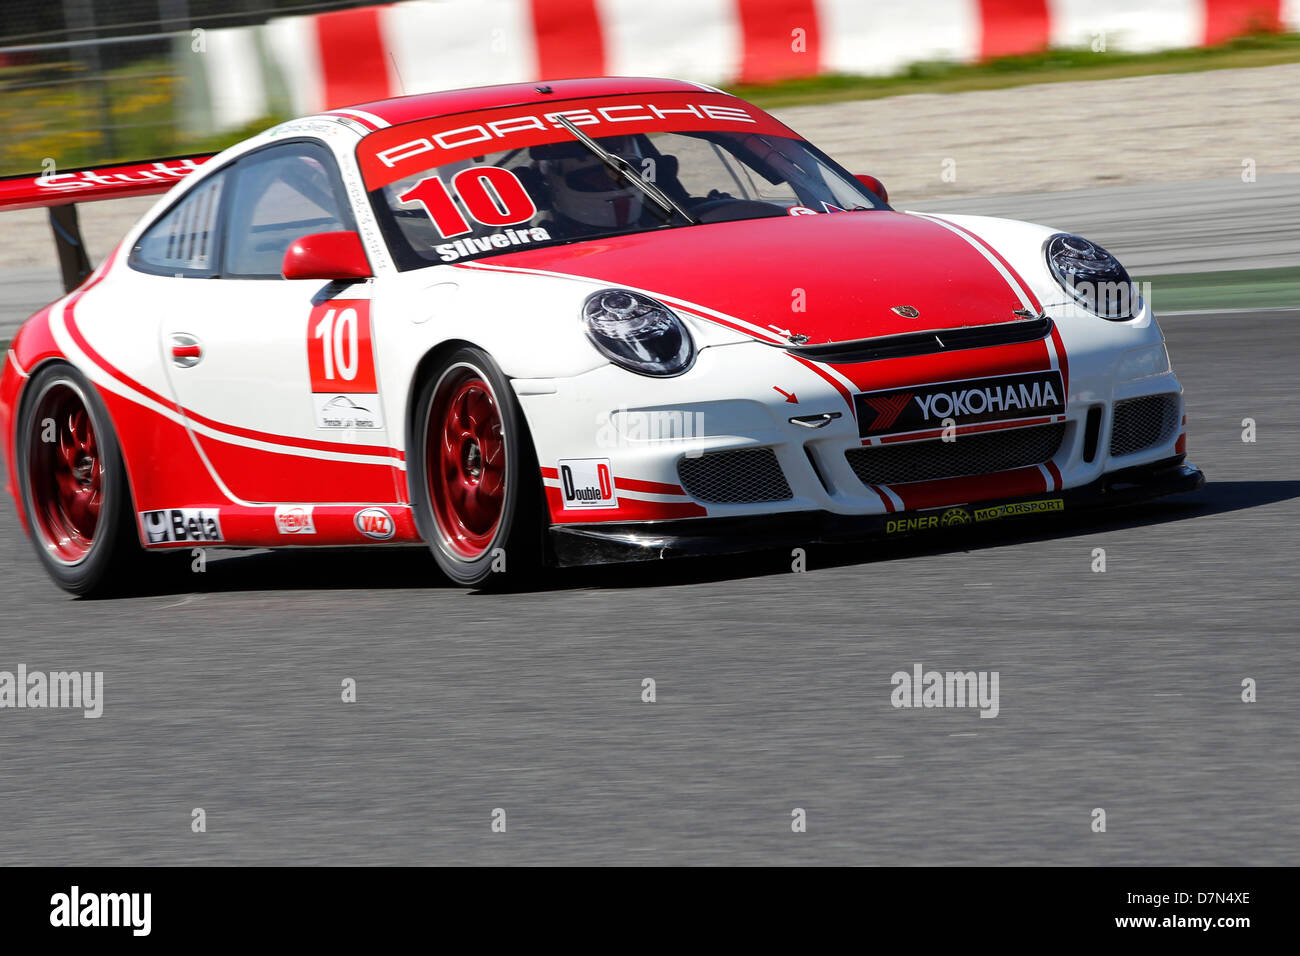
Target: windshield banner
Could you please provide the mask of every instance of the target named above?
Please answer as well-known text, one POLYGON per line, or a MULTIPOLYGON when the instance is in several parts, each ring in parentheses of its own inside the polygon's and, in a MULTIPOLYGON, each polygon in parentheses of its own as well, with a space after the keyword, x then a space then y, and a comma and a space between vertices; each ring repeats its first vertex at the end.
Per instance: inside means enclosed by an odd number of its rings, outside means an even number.
POLYGON ((784 137, 798 137, 792 130, 765 113, 731 96, 701 92, 636 94, 564 101, 562 110, 534 104, 497 108, 417 121, 379 130, 366 137, 358 147, 359 160, 367 190, 374 190, 446 163, 504 150, 521 148, 575 138, 554 117, 562 115, 593 138, 629 134, 674 131, 711 131, 742 130, 784 137))

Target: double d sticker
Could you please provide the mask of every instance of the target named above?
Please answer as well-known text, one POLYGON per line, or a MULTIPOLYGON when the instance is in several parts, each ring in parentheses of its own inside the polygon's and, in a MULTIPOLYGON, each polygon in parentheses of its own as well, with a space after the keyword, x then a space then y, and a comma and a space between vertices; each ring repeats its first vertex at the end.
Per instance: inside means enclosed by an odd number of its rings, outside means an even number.
POLYGON ((557 462, 564 508, 568 509, 583 508, 606 508, 617 507, 617 499, 609 459, 562 459, 557 462))

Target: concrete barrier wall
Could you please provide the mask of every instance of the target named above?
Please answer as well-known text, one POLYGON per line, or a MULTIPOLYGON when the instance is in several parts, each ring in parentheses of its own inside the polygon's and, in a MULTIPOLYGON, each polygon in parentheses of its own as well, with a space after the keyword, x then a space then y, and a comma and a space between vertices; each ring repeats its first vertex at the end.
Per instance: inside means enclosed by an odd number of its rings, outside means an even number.
POLYGON ((302 114, 396 95, 489 84, 600 75, 671 76, 713 85, 762 82, 830 73, 887 75, 927 59, 967 62, 1058 47, 1090 47, 1142 51, 1210 45, 1256 30, 1300 30, 1300 0, 415 0, 395 4, 276 19, 259 26, 206 31, 200 43, 188 43, 176 51, 196 81, 199 126, 211 130, 234 129, 272 113, 302 114))

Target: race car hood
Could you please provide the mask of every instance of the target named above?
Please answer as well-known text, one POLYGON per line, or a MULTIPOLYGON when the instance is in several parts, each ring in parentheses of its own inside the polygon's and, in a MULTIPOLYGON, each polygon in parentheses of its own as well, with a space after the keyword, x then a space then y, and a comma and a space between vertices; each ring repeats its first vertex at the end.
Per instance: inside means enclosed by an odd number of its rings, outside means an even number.
POLYGON ((664 298, 670 305, 718 313, 757 328, 757 337, 788 344, 787 334, 808 338, 797 344, 818 345, 918 332, 1023 321, 1016 311, 1025 307, 1010 279, 978 243, 954 228, 926 218, 885 210, 756 219, 668 229, 523 251, 493 258, 483 262, 564 274, 638 289, 664 298))

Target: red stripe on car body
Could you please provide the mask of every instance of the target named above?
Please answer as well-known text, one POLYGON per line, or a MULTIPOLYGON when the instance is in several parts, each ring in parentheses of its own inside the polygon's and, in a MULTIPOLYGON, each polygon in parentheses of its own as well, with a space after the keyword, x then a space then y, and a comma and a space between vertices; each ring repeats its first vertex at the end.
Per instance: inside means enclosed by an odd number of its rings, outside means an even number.
MULTIPOLYGON (((955 429, 956 436, 1012 428, 1030 427, 1045 424, 1050 424, 1053 420, 1051 416, 984 423, 960 426, 955 429)), ((879 436, 880 443, 885 444, 935 439, 943 436, 944 429, 932 429, 926 431, 879 436)), ((863 439, 863 445, 867 444, 868 439, 863 439)))
POLYGON ((1037 313, 1042 313, 1042 306, 1030 286, 1001 254, 997 249, 977 234, 966 228, 941 216, 929 215, 928 218, 937 220, 958 231, 976 243, 999 263, 1011 276, 1015 283, 1017 283, 1037 313))
POLYGON ((795 355, 790 355, 798 362, 811 370, 831 384, 840 394, 844 399, 852 416, 856 419, 856 409, 853 399, 852 394, 842 382, 819 364, 795 355))
POLYGON ((561 489, 547 485, 546 491, 552 524, 578 524, 672 519, 702 517, 707 515, 707 510, 702 506, 691 501, 673 502, 661 502, 625 497, 620 499, 618 508, 565 509, 561 489))
POLYGON ((1032 342, 898 358, 851 364, 837 364, 832 366, 863 391, 875 391, 912 386, 920 386, 987 377, 1044 371, 1051 367, 1045 339, 1032 342))
POLYGON ((235 496, 246 501, 291 503, 306 502, 388 502, 405 496, 390 464, 337 461, 312 456, 308 451, 298 455, 288 451, 269 451, 255 448, 203 434, 195 436, 216 473, 235 496))
POLYGON ((880 499, 884 505, 887 513, 894 513, 896 509, 890 496, 877 485, 867 485, 880 499))
POLYGON ((917 216, 879 210, 809 216, 785 216, 710 224, 708 228, 686 228, 636 233, 589 242, 523 249, 494 257, 495 264, 540 270, 657 291, 681 301, 696 303, 761 329, 774 322, 816 345, 936 329, 991 325, 1020 321, 1021 298, 1003 274, 970 242, 945 225, 917 216), (921 316, 912 319, 892 310, 911 305, 921 316))
POLYGON ((669 495, 685 495, 686 493, 681 485, 621 477, 616 475, 614 479, 616 490, 634 491, 646 493, 669 495))
POLYGON ((1057 326, 1053 324, 1051 336, 1063 382, 1063 386, 1068 400, 1069 388, 1069 365, 1068 358, 1061 335, 1057 326))
POLYGON ((890 490, 900 498, 908 511, 945 507, 991 499, 1035 494, 1049 490, 1042 471, 1036 466, 991 474, 916 482, 889 486, 890 490))
MULTIPOLYGON (((614 480, 616 490, 635 491, 645 493, 671 495, 686 495, 682 485, 631 478, 615 475, 614 480)), ((559 480, 559 473, 557 468, 547 467, 540 467, 540 473, 543 478, 555 480, 559 480)))
MULTIPOLYGON (((275 512, 280 505, 243 505, 223 503, 210 507, 219 508, 223 542, 246 547, 340 546, 420 543, 422 539, 419 534, 409 505, 388 503, 378 505, 301 503, 310 508, 314 533, 282 534, 277 527, 275 512), (389 513, 393 523, 394 536, 381 542, 363 535, 355 526, 356 513, 366 508, 381 508, 389 513)), ((149 546, 151 550, 168 550, 194 547, 196 542, 169 542, 149 546)), ((198 502, 192 507, 203 507, 204 503, 198 502)), ((137 510, 157 510, 153 508, 141 508, 137 510)))
POLYGON ((214 420, 182 406, 172 399, 158 393, 116 368, 91 345, 77 324, 74 313, 76 303, 87 289, 74 295, 65 308, 65 323, 74 342, 101 370, 128 388, 159 404, 163 405, 194 422, 224 433, 231 437, 239 437, 306 450, 325 451, 334 453, 388 457, 401 461, 405 460, 404 452, 387 446, 359 445, 321 441, 258 431, 214 420))

